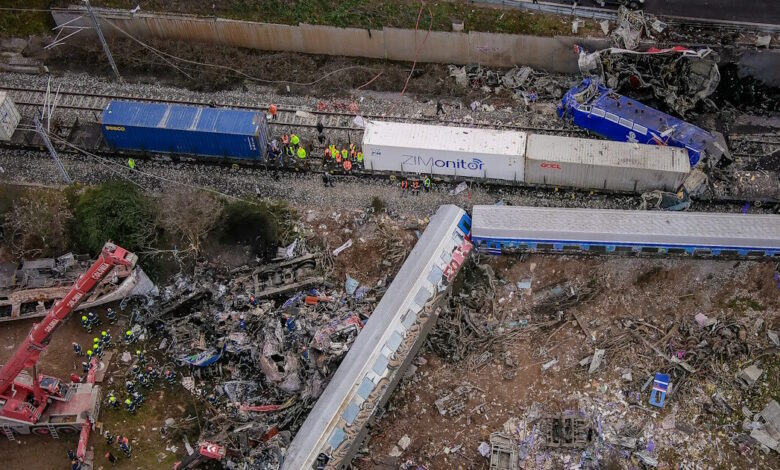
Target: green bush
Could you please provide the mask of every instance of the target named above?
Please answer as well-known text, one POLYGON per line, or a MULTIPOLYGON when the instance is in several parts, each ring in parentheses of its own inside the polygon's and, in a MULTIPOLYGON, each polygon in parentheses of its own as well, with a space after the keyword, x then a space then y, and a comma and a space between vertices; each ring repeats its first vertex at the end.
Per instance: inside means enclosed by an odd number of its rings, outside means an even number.
POLYGON ((75 198, 73 210, 74 216, 71 222, 71 238, 76 252, 94 254, 98 253, 106 241, 111 241, 131 251, 139 252, 152 246, 156 239, 156 216, 150 205, 136 187, 129 184, 112 182, 88 189, 75 198))

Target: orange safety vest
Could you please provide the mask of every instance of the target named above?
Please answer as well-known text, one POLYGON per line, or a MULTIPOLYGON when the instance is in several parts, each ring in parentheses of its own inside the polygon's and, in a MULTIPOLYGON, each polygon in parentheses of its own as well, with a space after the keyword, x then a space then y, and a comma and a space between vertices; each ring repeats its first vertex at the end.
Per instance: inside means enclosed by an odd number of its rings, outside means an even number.
POLYGON ((282 141, 284 144, 288 144, 289 142, 289 136, 287 134, 283 134, 281 137, 282 141))
POLYGON ((408 181, 406 180, 402 180, 401 183, 401 188, 403 189, 407 189, 408 187, 408 181))
POLYGON ((414 180, 412 183, 412 188, 415 189, 419 189, 419 182, 418 180, 414 180))
POLYGON ((329 148, 325 148, 324 151, 324 156, 326 159, 330 157, 330 150, 329 148))
POLYGON ((341 154, 337 151, 335 155, 335 159, 337 164, 341 164, 342 160, 341 154))
POLYGON ((345 171, 350 171, 352 167, 352 163, 348 160, 347 160, 343 162, 343 167, 345 171))

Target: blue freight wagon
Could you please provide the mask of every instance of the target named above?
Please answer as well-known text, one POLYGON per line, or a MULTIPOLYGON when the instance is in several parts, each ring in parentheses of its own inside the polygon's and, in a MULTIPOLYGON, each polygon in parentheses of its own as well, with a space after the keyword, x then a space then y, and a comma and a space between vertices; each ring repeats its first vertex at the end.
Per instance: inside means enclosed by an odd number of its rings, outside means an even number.
POLYGON ((691 166, 695 166, 705 154, 719 158, 724 152, 713 134, 691 124, 614 92, 597 81, 587 77, 581 84, 569 90, 564 96, 558 111, 559 116, 565 119, 571 119, 577 125, 610 140, 660 145, 670 145, 687 149, 691 166))
POLYGON ((265 159, 268 143, 268 127, 265 116, 260 112, 230 109, 128 101, 111 101, 102 113, 102 132, 109 146, 115 149, 148 152, 183 154, 251 160, 265 159))

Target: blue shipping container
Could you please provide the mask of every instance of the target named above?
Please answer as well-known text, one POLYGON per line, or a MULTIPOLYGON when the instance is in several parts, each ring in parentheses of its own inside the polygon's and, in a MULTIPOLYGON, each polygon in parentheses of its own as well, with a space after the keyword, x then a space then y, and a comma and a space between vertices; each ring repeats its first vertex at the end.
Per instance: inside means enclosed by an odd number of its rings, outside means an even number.
POLYGON ((613 92, 597 81, 586 78, 581 84, 568 91, 564 96, 557 113, 563 118, 571 118, 575 124, 605 138, 612 140, 648 144, 677 146, 687 149, 691 166, 695 165, 707 150, 715 144, 716 140, 714 135, 696 126, 647 106, 639 102, 613 92))
POLYGON ((264 114, 260 112, 167 104, 126 101, 111 101, 104 110, 102 116, 102 130, 106 140, 111 147, 117 149, 152 152, 186 154, 256 160, 266 157, 268 138, 268 128, 264 114))

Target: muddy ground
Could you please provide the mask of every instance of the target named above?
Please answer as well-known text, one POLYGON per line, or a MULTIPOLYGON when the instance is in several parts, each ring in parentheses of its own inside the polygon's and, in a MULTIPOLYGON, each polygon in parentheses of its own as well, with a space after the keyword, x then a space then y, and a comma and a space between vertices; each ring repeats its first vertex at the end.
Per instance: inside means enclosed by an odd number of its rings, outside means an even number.
MULTIPOLYGON (((615 258, 585 258, 535 255, 523 260, 507 257, 484 259, 507 284, 499 287, 494 300, 498 306, 492 316, 503 316, 506 325, 527 320, 528 326, 519 328, 517 337, 492 351, 492 360, 482 367, 471 366, 481 351, 476 351, 466 360, 454 363, 427 350, 420 355, 417 372, 403 381, 364 448, 368 452, 357 460, 359 469, 394 468, 411 463, 431 468, 489 468, 489 461, 478 453, 477 447, 495 431, 514 430, 512 419, 521 419, 534 407, 547 414, 581 410, 601 420, 605 430, 615 421, 638 426, 646 433, 642 446, 653 440, 661 469, 685 465, 706 468, 779 468, 780 460, 775 452, 767 456, 755 448, 741 453, 728 439, 739 433, 743 404, 755 412, 780 393, 777 348, 756 362, 766 373, 753 391, 743 393, 733 384, 733 377, 749 360, 741 356, 713 359, 712 365, 691 376, 660 410, 647 404, 650 391, 639 392, 647 378, 669 366, 639 341, 628 339, 605 346, 625 333, 624 322, 647 323, 655 341, 674 325, 690 325, 699 311, 723 321, 731 318, 750 327, 748 340, 761 348, 769 347, 765 329, 751 330, 759 318, 769 330, 780 327, 780 291, 772 278, 776 263, 699 260, 662 260, 615 258), (549 320, 524 313, 523 308, 534 301, 534 295, 564 281, 581 282, 601 278, 604 287, 594 299, 566 310, 564 320, 536 330, 532 326, 549 320), (441 417, 433 402, 463 383, 475 386, 462 415, 441 417), (708 395, 720 389, 736 412, 730 415, 714 415, 703 410, 708 395), (595 346, 607 348, 604 364, 592 374, 577 362, 592 353, 595 346), (630 408, 620 406, 622 399, 638 391, 641 399, 630 408), (514 283, 531 278, 530 290, 516 290, 514 283), (404 452, 396 445, 406 435, 411 442, 404 452), (677 423, 691 423, 693 427, 665 425, 676 417, 677 423), (555 358, 559 362, 544 372, 541 366, 555 358), (629 368, 634 378, 629 382, 620 378, 629 368), (589 339, 575 316, 593 336, 589 339), (507 367, 507 356, 517 365, 507 367)), ((561 468, 580 459, 581 449, 544 449, 536 445, 522 462, 523 468, 561 468)), ((585 451, 596 456, 596 465, 641 468, 633 457, 592 445, 585 451)), ((489 316, 482 314, 477 321, 487 321, 489 316)))

